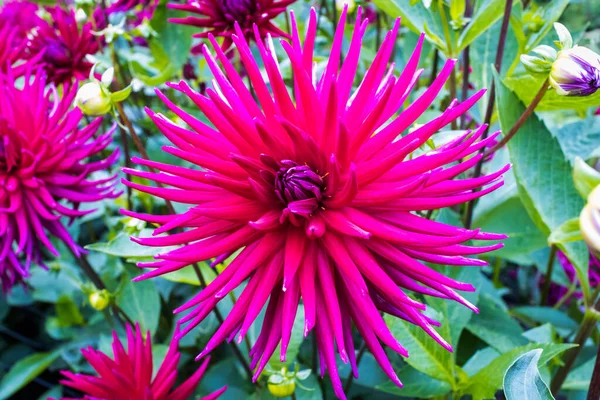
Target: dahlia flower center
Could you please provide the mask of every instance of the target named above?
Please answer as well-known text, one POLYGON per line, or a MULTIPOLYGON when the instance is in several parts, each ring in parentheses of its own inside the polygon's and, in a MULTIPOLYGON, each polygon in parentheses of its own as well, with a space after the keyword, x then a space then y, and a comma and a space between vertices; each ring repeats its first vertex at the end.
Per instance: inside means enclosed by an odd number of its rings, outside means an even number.
POLYGON ((324 179, 310 167, 306 165, 301 165, 289 160, 282 160, 280 163, 280 168, 277 172, 275 182, 275 191, 280 200, 286 205, 295 201, 308 200, 314 199, 314 208, 316 208, 323 198, 324 179))
POLYGON ((236 22, 240 23, 256 12, 257 1, 248 0, 223 0, 222 7, 223 12, 225 16, 228 20, 232 22, 236 22))
POLYGON ((69 49, 63 44, 57 41, 52 41, 47 45, 44 57, 45 61, 59 67, 66 66, 70 65, 71 57, 71 53, 69 49))

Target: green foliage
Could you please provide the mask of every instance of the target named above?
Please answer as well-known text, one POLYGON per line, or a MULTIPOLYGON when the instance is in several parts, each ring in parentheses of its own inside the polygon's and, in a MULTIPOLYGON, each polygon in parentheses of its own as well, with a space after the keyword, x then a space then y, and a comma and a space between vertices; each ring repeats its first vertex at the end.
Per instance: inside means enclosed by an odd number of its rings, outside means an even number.
POLYGON ((3 378, 0 382, 0 399, 3 400, 7 399, 38 376, 52 364, 60 355, 60 349, 55 351, 40 353, 35 353, 22 359, 15 364, 3 378))
POLYGON ((554 399, 548 387, 539 374, 538 363, 542 353, 542 349, 537 349, 529 352, 518 358, 508 369, 504 377, 504 391, 507 400, 519 400, 523 399, 540 400, 552 400, 554 399))

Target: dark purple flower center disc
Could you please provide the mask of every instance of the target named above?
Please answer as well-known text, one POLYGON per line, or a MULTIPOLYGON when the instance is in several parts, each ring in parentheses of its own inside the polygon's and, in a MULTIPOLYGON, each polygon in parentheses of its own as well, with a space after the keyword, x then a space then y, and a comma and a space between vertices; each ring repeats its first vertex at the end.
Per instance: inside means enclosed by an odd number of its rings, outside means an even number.
POLYGON ((226 18, 232 22, 236 22, 241 23, 247 19, 257 11, 257 6, 256 1, 248 0, 223 0, 222 7, 223 12, 226 18))
POLYGON ((71 61, 71 53, 67 47, 61 43, 54 40, 48 43, 44 56, 44 60, 49 63, 53 64, 54 66, 61 67, 69 66, 71 61))
POLYGON ((315 199, 317 204, 321 202, 323 196, 322 192, 324 184, 323 178, 310 167, 306 165, 301 165, 289 160, 284 160, 280 162, 280 168, 277 172, 275 182, 275 191, 280 200, 286 205, 292 202, 302 200, 315 199))

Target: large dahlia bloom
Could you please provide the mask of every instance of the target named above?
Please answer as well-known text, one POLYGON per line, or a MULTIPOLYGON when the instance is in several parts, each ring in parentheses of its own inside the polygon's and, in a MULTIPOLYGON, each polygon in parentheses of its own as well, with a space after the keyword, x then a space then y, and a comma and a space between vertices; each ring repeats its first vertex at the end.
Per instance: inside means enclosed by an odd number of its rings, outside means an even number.
POLYGON ((39 25, 33 32, 33 37, 29 45, 29 51, 31 55, 43 54, 42 59, 43 67, 50 81, 56 84, 71 82, 75 79, 80 80, 86 80, 93 64, 86 58, 88 54, 95 54, 99 49, 99 41, 92 33, 92 26, 90 22, 86 23, 79 29, 74 10, 65 10, 57 6, 46 9, 51 14, 52 24, 44 23, 39 25))
MULTIPOLYGON (((254 35, 254 26, 257 27, 261 40, 268 35, 274 36, 289 37, 289 35, 272 23, 272 19, 285 12, 286 8, 297 0, 188 0, 186 4, 169 3, 168 7, 174 9, 181 10, 195 14, 200 16, 189 16, 182 18, 171 18, 170 22, 205 28, 203 32, 197 33, 192 37, 201 38, 207 38, 211 35, 223 37, 222 49, 228 49, 233 43, 232 36, 237 33, 234 25, 238 24, 246 39, 251 39, 254 35)), ((202 49, 202 43, 192 48, 194 54, 200 53, 202 49)))
POLYGON ((53 236, 62 241, 77 254, 81 251, 61 221, 61 216, 72 219, 92 212, 77 210, 79 204, 118 196, 113 190, 115 176, 94 180, 88 177, 94 172, 104 170, 115 162, 119 154, 117 150, 108 157, 86 162, 87 157, 98 157, 111 141, 112 131, 96 136, 102 119, 97 119, 82 129, 77 128, 83 116, 79 109, 69 110, 78 88, 65 85, 62 98, 53 86, 46 88, 46 80, 41 71, 34 75, 26 73, 22 85, 16 85, 14 76, 0 74, 0 280, 4 293, 27 276, 32 262, 44 267, 44 250, 56 256, 58 252, 49 239, 53 236))
MULTIPOLYGON (((153 376, 152 349, 151 337, 149 332, 143 337, 139 325, 136 323, 135 332, 127 325, 127 351, 114 331, 113 334, 113 360, 101 352, 89 347, 80 351, 100 376, 94 376, 66 371, 60 371, 69 380, 61 380, 61 384, 81 391, 86 394, 80 400, 186 400, 191 398, 203 375, 208 365, 208 357, 196 372, 175 389, 173 389, 178 375, 177 368, 180 357, 178 350, 178 339, 172 340, 166 355, 157 372, 153 376)), ((227 389, 224 387, 200 400, 215 400, 227 389)))
POLYGON ((162 171, 154 173, 131 170, 126 172, 172 187, 163 189, 126 182, 129 186, 158 197, 192 205, 187 212, 177 215, 147 215, 123 211, 127 214, 161 226, 155 235, 176 230, 172 235, 133 239, 144 246, 181 246, 156 257, 158 261, 139 265, 151 269, 137 279, 144 279, 175 271, 192 263, 215 258, 213 264, 236 255, 216 279, 177 311, 192 309, 181 321, 188 324, 180 336, 199 324, 230 291, 249 280, 230 313, 199 356, 203 357, 227 338, 240 341, 268 302, 261 333, 250 354, 257 378, 280 342, 284 360, 299 300, 304 301, 305 335, 314 328, 323 371, 328 370, 337 396, 344 398, 335 352, 357 372, 351 326, 355 325, 381 367, 396 384, 401 385, 382 347, 382 343, 404 356, 409 355, 384 323, 381 311, 418 325, 448 350, 450 346, 432 327, 438 323, 422 313, 427 306, 408 295, 406 291, 455 300, 476 311, 456 290, 473 291, 475 287, 446 277, 424 263, 480 267, 486 262, 466 257, 500 248, 501 244, 473 247, 462 244, 470 239, 495 240, 505 236, 450 226, 421 217, 418 212, 457 205, 487 194, 502 185, 502 175, 508 167, 485 177, 452 180, 478 163, 480 150, 498 135, 478 141, 485 128, 466 132, 434 150, 417 152, 431 136, 465 112, 482 96, 483 90, 460 104, 454 100, 440 116, 411 132, 404 134, 433 102, 453 69, 455 60, 448 61, 433 84, 408 106, 402 109, 422 70, 417 69, 424 36, 400 75, 396 77, 394 65, 387 65, 396 42, 399 20, 387 36, 358 88, 353 90, 362 40, 367 26, 359 10, 349 50, 340 65, 346 10, 342 14, 325 70, 316 72, 313 56, 317 24, 316 11, 311 11, 306 38, 302 45, 292 14, 293 42, 280 41, 292 64, 294 95, 288 94, 270 38, 267 46, 260 39, 260 30, 255 29, 257 44, 269 81, 267 85, 240 28, 232 37, 251 82, 256 100, 214 38, 210 37, 217 58, 204 46, 202 51, 215 78, 214 87, 201 96, 183 82, 169 85, 190 97, 214 127, 191 116, 158 92, 160 99, 191 128, 177 126, 166 117, 148 110, 149 116, 174 145, 163 150, 201 168, 195 169, 136 159, 139 164, 162 171))

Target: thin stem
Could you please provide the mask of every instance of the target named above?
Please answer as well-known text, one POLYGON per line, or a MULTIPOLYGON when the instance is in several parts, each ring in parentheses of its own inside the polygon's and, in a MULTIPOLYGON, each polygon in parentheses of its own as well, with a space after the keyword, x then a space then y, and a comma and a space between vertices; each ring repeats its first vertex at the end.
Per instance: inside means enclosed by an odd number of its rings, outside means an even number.
POLYGON ((587 400, 595 400, 600 399, 600 346, 599 344, 595 363, 594 368, 591 379, 589 391, 588 390, 587 400))
MULTIPOLYGON (((457 84, 456 69, 453 69, 450 75, 449 86, 450 97, 451 101, 452 101, 457 98, 457 84)), ((458 127, 457 120, 453 119, 451 123, 451 129, 455 131, 458 127)))
POLYGON ((296 392, 292 393, 290 397, 291 397, 292 400, 296 400, 296 396, 295 393, 296 392))
POLYGON ((447 51, 447 55, 451 58, 454 56, 452 42, 451 34, 449 28, 450 25, 448 21, 443 0, 438 0, 438 7, 440 15, 442 22, 443 30, 445 38, 447 51))
MULTIPOLYGON (((349 391, 352 385, 354 378, 354 374, 352 370, 353 369, 351 369, 344 387, 344 391, 346 394, 350 392, 349 391)), ((356 361, 357 369, 359 365, 359 364, 367 349, 366 342, 363 342, 359 350, 356 361)))
MULTIPOLYGON (((251 381, 253 374, 248 362, 239 349, 236 343, 232 341, 230 344, 233 351, 235 355, 243 366, 251 381)), ((192 264, 194 270, 203 289, 206 288, 207 285, 199 266, 197 262, 192 264)), ((222 315, 216 306, 212 309, 220 325, 223 325, 224 319, 222 315)))
POLYGON ((536 107, 540 102, 543 98, 549 87, 549 83, 548 79, 546 79, 539 90, 537 94, 530 105, 526 109, 523 113, 519 118, 515 124, 499 143, 498 143, 491 149, 485 152, 484 157, 485 158, 504 146, 518 131, 527 120, 533 113, 536 107))
POLYGON ((546 271, 545 279, 542 291, 541 301, 540 305, 545 306, 547 303, 551 284, 555 258, 556 258, 557 248, 555 245, 552 245, 550 254, 548 260, 546 271))
POLYGON ((433 56, 432 67, 432 69, 429 81, 429 85, 431 85, 437 76, 438 71, 439 55, 439 50, 435 49, 433 56))
MULTIPOLYGON (((470 65, 470 46, 467 46, 463 51, 463 77, 461 99, 463 101, 467 98, 468 94, 469 87, 470 65)), ((465 18, 470 18, 473 12, 471 2, 470 0, 465 0, 465 12, 464 14, 465 18)), ((461 116, 460 125, 460 129, 465 129, 466 125, 466 120, 467 114, 463 113, 461 116)))
POLYGON ((597 314, 600 310, 600 302, 597 301, 591 310, 587 310, 574 340, 573 343, 578 345, 577 346, 566 351, 563 360, 564 364, 558 370, 551 382, 550 388, 552 393, 556 396, 566 379, 582 349, 583 345, 590 336, 597 324, 597 314))
MULTIPOLYGON (((506 0, 502 23, 496 56, 495 63, 495 69, 500 73, 502 65, 504 51, 512 7, 513 0, 506 0)), ((495 98, 495 83, 492 79, 484 122, 487 126, 482 135, 481 140, 486 139, 488 135, 490 122, 493 114, 495 98)), ((465 228, 470 229, 472 222, 474 208, 476 199, 473 199, 468 203, 465 218, 465 228)), ((477 178, 481 175, 483 163, 486 157, 482 157, 475 167, 474 178, 477 178)), ((480 154, 485 152, 485 147, 480 150, 480 154)))

